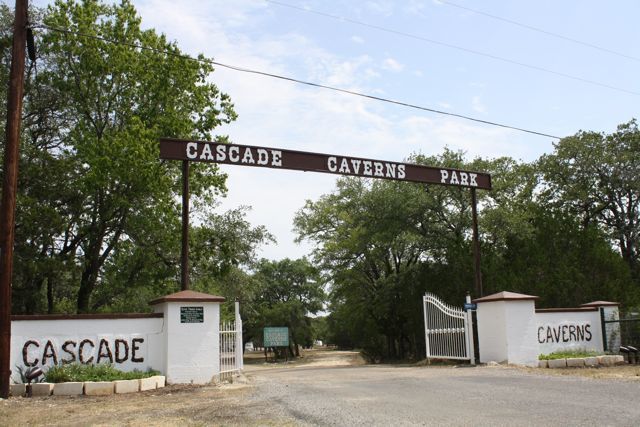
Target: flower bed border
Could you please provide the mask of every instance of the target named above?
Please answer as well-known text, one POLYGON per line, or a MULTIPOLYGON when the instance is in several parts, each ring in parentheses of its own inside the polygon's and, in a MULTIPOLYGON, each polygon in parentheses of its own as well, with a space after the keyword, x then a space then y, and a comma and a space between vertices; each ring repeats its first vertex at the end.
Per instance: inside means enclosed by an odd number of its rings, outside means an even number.
POLYGON ((583 367, 588 367, 611 366, 625 364, 624 357, 620 355, 603 355, 598 356, 579 358, 567 358, 543 360, 538 360, 538 368, 548 368, 555 369, 560 368, 583 367))
MULTIPOLYGON (((56 394, 56 386, 70 383, 35 383, 31 385, 32 389, 32 396, 69 395, 106 395, 130 393, 152 390, 165 387, 166 383, 166 376, 158 375, 146 378, 130 380, 118 380, 103 382, 83 382, 79 393, 73 394, 68 391, 69 387, 65 386, 65 392, 56 394)), ((10 395, 16 397, 25 397, 27 384, 12 384, 10 387, 10 395)))

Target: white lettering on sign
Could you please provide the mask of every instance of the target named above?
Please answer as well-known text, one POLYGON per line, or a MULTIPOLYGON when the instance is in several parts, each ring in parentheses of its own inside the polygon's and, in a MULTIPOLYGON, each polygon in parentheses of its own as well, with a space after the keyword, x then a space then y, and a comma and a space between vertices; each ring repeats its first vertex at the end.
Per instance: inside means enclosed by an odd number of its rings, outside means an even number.
POLYGON ((188 159, 195 159, 197 156, 197 150, 198 144, 193 142, 191 142, 187 144, 186 149, 186 155, 188 159))
POLYGON ((474 187, 478 187, 477 180, 477 174, 460 171, 450 171, 442 169, 440 171, 440 183, 444 184, 469 186, 474 187))
POLYGON ((210 145, 206 143, 200 155, 200 159, 203 160, 213 160, 214 158, 212 154, 210 145))
POLYGON ((282 152, 279 150, 271 150, 272 158, 272 166, 282 167, 282 152))
POLYGON ((239 154, 239 147, 235 146, 233 146, 229 148, 228 152, 229 156, 229 160, 233 163, 238 163, 240 159, 239 154))
POLYGON ((267 165, 268 163, 269 156, 267 150, 263 149, 257 149, 258 157, 257 164, 260 165, 267 165))
POLYGON ((188 159, 194 159, 218 162, 226 162, 253 165, 256 164, 261 166, 270 165, 276 167, 282 167, 282 152, 278 150, 265 149, 259 148, 254 151, 249 147, 244 147, 222 144, 216 145, 214 150, 213 144, 190 142, 186 144, 185 152, 188 159))
POLYGON ((327 168, 330 172, 354 175, 375 177, 401 179, 406 178, 406 172, 405 165, 395 163, 379 161, 364 160, 349 158, 344 158, 333 156, 327 157, 327 168))

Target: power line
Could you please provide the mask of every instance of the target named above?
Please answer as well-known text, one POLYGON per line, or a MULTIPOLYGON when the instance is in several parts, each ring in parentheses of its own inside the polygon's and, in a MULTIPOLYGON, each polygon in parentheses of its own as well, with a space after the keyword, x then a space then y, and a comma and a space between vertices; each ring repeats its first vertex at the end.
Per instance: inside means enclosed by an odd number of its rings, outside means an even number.
POLYGON ((324 17, 361 26, 404 37, 414 39, 484 57, 522 67, 554 75, 588 84, 605 88, 633 95, 640 95, 640 92, 627 89, 565 73, 553 70, 539 66, 525 63, 496 55, 433 39, 414 34, 353 19, 327 13, 274 0, 263 0, 265 2, 324 17))
POLYGON ((474 9, 454 3, 448 0, 438 0, 439 3, 458 8, 464 10, 513 25, 560 39, 584 46, 614 55, 640 62, 640 58, 600 46, 549 31, 513 20, 488 13, 475 9, 474 9))
POLYGON ((188 55, 175 53, 138 44, 119 41, 96 35, 83 33, 66 29, 41 24, 33 27, 36 28, 41 28, 56 32, 94 39, 118 45, 122 45, 166 55, 222 67, 236 71, 264 76, 318 88, 324 89, 383 102, 438 114, 450 116, 466 120, 484 124, 518 131, 535 135, 557 139, 561 139, 561 137, 546 133, 490 121, 445 111, 430 108, 418 105, 340 88, 302 80, 291 77, 246 68, 228 64, 204 58, 195 58, 188 55))

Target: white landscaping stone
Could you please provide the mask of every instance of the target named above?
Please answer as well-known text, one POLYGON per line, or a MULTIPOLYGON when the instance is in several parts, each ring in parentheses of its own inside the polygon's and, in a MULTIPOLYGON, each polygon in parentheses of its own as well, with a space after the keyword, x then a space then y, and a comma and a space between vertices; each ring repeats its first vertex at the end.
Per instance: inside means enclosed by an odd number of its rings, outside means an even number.
POLYGON ((585 363, 584 358, 568 358, 566 359, 567 367, 584 367, 585 365, 585 363))
POLYGON ((614 358, 613 363, 617 365, 624 364, 625 364, 625 361, 623 356, 621 355, 615 355, 610 357, 614 358))
POLYGON ((541 368, 548 368, 548 360, 539 360, 538 363, 538 367, 541 368))
POLYGON ((53 383, 35 383, 31 385, 32 391, 32 396, 47 396, 51 395, 54 385, 53 383))
POLYGON ((608 355, 604 355, 602 356, 598 356, 598 361, 600 365, 607 366, 613 366, 616 362, 616 357, 614 356, 608 355))
POLYGON ((151 377, 147 378, 139 379, 140 383, 140 391, 142 391, 153 390, 157 388, 157 381, 155 377, 151 377))
POLYGON ((11 384, 10 387, 10 395, 16 397, 21 397, 25 395, 26 391, 26 384, 11 384))
POLYGON ((114 393, 114 386, 113 382, 110 381, 106 382, 84 382, 84 391, 85 395, 93 395, 91 396, 100 395, 110 395, 114 393))
POLYGON ((53 390, 53 395, 82 395, 83 391, 84 383, 82 382, 66 382, 62 383, 55 383, 53 390))
POLYGON ((161 388, 165 387, 166 383, 166 377, 164 376, 163 376, 160 375, 152 377, 156 379, 156 386, 157 388, 161 388))
POLYGON ((598 358, 596 357, 588 357, 584 359, 585 363, 585 366, 592 367, 597 366, 598 364, 598 358))
POLYGON ((113 381, 114 385, 115 393, 118 394, 138 392, 140 388, 140 381, 136 379, 134 380, 123 380, 113 381))
POLYGON ((548 360, 548 364, 549 368, 566 368, 567 366, 567 360, 563 358, 564 359, 556 359, 548 360))

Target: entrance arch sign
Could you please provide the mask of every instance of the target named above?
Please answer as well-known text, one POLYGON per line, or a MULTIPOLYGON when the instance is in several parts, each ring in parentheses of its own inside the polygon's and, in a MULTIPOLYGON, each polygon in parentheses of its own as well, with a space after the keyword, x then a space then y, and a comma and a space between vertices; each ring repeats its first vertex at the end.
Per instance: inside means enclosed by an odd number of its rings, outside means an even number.
POLYGON ((483 297, 482 282, 480 267, 480 250, 477 215, 477 206, 476 189, 491 190, 491 176, 486 173, 447 168, 441 168, 412 164, 309 152, 254 146, 169 138, 160 138, 160 158, 168 160, 182 160, 183 187, 182 194, 182 237, 181 282, 182 290, 189 290, 188 257, 189 203, 189 162, 204 162, 316 172, 363 177, 470 188, 471 197, 473 247, 474 257, 474 282, 477 295, 483 297))
POLYGON ((214 163, 316 172, 372 178, 396 180, 430 184, 436 184, 491 190, 491 176, 485 173, 447 168, 432 167, 413 164, 317 153, 255 146, 188 140, 160 138, 160 158, 164 159, 214 163))

